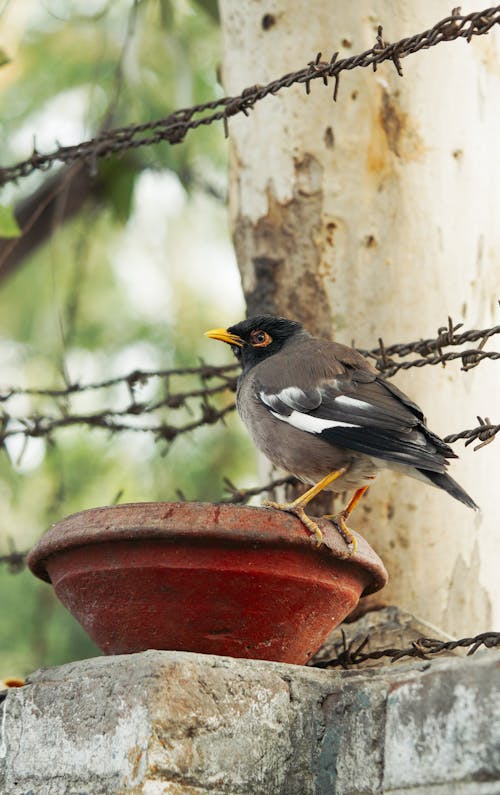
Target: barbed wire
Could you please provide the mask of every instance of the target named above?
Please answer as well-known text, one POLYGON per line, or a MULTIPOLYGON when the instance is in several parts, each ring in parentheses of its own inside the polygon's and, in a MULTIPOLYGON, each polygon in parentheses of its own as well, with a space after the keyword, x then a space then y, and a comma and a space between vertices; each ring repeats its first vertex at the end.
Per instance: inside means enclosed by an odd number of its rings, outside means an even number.
MULTIPOLYGON (((201 361, 199 366, 150 370, 136 369, 127 374, 84 384, 75 381, 58 388, 7 387, 0 390, 0 449, 10 436, 23 434, 26 440, 30 437, 46 437, 48 442, 53 442, 52 435, 56 430, 74 425, 86 425, 115 433, 123 431, 148 432, 154 434, 155 439, 171 443, 178 436, 205 425, 223 421, 227 414, 235 409, 234 400, 220 407, 209 402, 235 390, 239 366, 235 364, 216 366, 201 361), (89 392, 110 389, 123 386, 129 402, 124 408, 103 410, 87 414, 71 413, 69 403, 72 397, 89 392), (164 422, 153 425, 133 425, 131 419, 163 409, 174 410, 188 407, 190 401, 197 401, 198 417, 177 426, 164 422), (58 417, 36 414, 26 417, 14 417, 9 414, 6 407, 10 401, 23 396, 39 399, 54 399, 60 413, 58 417), (138 400, 138 390, 154 379, 159 379, 165 393, 159 398, 148 401, 138 400), (171 378, 194 378, 201 382, 201 387, 171 392, 171 378)), ((397 371, 402 363, 395 361, 392 357, 403 358, 416 352, 423 357, 405 362, 406 368, 428 364, 446 363, 448 354, 442 352, 444 348, 480 341, 478 349, 455 352, 452 358, 462 358, 462 370, 468 371, 484 360, 484 346, 491 337, 500 333, 500 326, 458 332, 464 324, 456 324, 449 316, 447 325, 439 328, 436 337, 386 346, 380 337, 378 347, 359 351, 372 360, 376 368, 387 377, 397 371)), ((270 492, 281 486, 292 486, 298 482, 291 476, 272 480, 267 484, 239 490, 227 477, 222 480, 229 496, 221 499, 223 503, 243 504, 253 497, 270 492)), ((449 444, 464 438, 466 446, 477 440, 476 451, 491 442, 500 431, 500 426, 478 416, 478 426, 443 437, 449 444)), ((370 653, 370 657, 361 654, 361 646, 354 653, 354 663, 383 656, 418 656, 424 647, 412 646, 410 650, 388 650, 370 653)), ((17 551, 11 541, 9 553, 0 556, 0 564, 6 564, 11 572, 19 572, 24 568, 26 552, 17 551)), ((426 647, 426 653, 437 653, 446 647, 426 647)), ((452 643, 464 644, 484 636, 452 643)), ((489 358, 499 358, 499 353, 494 353, 489 358)), ((179 492, 180 499, 186 498, 179 492)))
POLYGON ((452 318, 448 316, 448 321, 446 326, 439 327, 435 338, 418 340, 414 342, 386 346, 380 337, 378 348, 367 350, 359 349, 367 358, 375 360, 375 367, 386 377, 393 377, 398 371, 428 365, 445 364, 456 359, 462 359, 462 370, 468 371, 485 359, 500 360, 500 352, 488 352, 483 349, 490 337, 500 333, 500 325, 480 330, 474 329, 457 334, 456 332, 463 327, 463 323, 455 324, 452 318), (443 353, 443 348, 450 346, 459 346, 469 342, 474 342, 480 340, 480 344, 477 348, 459 352, 451 352, 443 353), (390 357, 397 356, 401 358, 412 353, 421 354, 421 358, 403 362, 396 362, 390 357))
MULTIPOLYGON (((0 390, 0 403, 5 402, 17 395, 63 398, 76 393, 104 389, 125 384, 129 390, 132 398, 134 400, 136 387, 145 385, 152 378, 165 379, 167 384, 169 378, 176 376, 198 376, 203 382, 213 378, 220 378, 225 382, 217 389, 236 388, 236 377, 231 377, 231 372, 235 372, 239 369, 237 364, 214 366, 201 361, 200 365, 191 367, 144 370, 136 369, 127 374, 85 384, 75 381, 61 388, 40 388, 6 387, 0 390)), ((191 397, 194 392, 186 392, 181 397, 191 397)), ((171 397, 173 403, 178 398, 171 397)))
POLYGON ((20 573, 25 568, 28 551, 21 552, 14 549, 7 554, 0 556, 0 564, 6 564, 10 573, 20 573))
MULTIPOLYGON (((40 388, 8 387, 0 388, 0 449, 10 437, 45 438, 51 443, 56 430, 83 425, 108 431, 113 434, 127 431, 152 434, 155 440, 171 443, 180 435, 223 420, 235 407, 234 401, 218 405, 228 391, 236 391, 238 364, 214 366, 202 362, 195 367, 148 370, 136 370, 124 375, 85 384, 76 381, 59 388, 40 388), (115 387, 125 387, 125 404, 121 408, 111 407, 85 413, 75 411, 70 400, 82 393, 109 389, 115 387), (19 396, 26 396, 37 400, 51 399, 49 412, 42 412, 39 408, 26 416, 17 416, 9 410, 9 402, 19 396), (161 414, 163 410, 171 412, 185 408, 194 418, 175 425, 161 417, 159 422, 140 423, 141 417, 161 414), (163 393, 147 400, 140 399, 139 389, 156 378, 163 393), (172 378, 189 379, 199 379, 200 386, 173 392, 171 388, 172 378)), ((377 348, 360 351, 374 362, 375 367, 388 378, 401 369, 446 363, 459 358, 462 362, 462 370, 469 371, 487 359, 500 359, 500 353, 484 350, 485 343, 493 336, 500 333, 500 326, 484 329, 473 329, 457 333, 463 326, 448 318, 448 326, 440 327, 436 337, 386 346, 380 337, 377 348), (443 352, 444 348, 458 346, 480 340, 478 348, 443 352), (403 359, 416 351, 421 358, 399 361, 393 357, 403 359)), ((478 417, 478 426, 459 431, 445 437, 447 444, 464 438, 466 446, 479 439, 476 450, 491 442, 500 430, 500 425, 493 424, 489 418, 478 417)))
POLYGON ((450 345, 461 345, 467 342, 481 341, 481 348, 491 336, 500 333, 500 325, 481 330, 473 329, 456 334, 459 329, 463 328, 464 324, 460 323, 455 324, 452 318, 448 315, 447 324, 438 328, 436 338, 424 339, 413 342, 384 346, 379 337, 379 348, 361 352, 376 359, 379 352, 389 356, 395 354, 402 356, 412 353, 420 353, 426 355, 436 351, 440 354, 443 347, 450 345))
POLYGON ((479 349, 474 349, 461 352, 449 352, 435 356, 426 356, 421 358, 399 363, 385 363, 377 367, 387 377, 391 377, 396 374, 399 370, 406 370, 417 367, 417 368, 429 365, 443 364, 458 359, 462 359, 462 370, 469 370, 476 366, 481 361, 487 359, 496 360, 500 359, 500 352, 493 352, 483 351, 479 349))
POLYGON ((271 492, 280 487, 297 485, 299 482, 293 475, 272 480, 268 483, 263 485, 244 489, 240 489, 235 486, 228 477, 223 477, 224 488, 232 495, 226 498, 222 498, 219 502, 226 504, 244 504, 253 497, 265 493, 271 492))
POLYGON ((53 432, 65 428, 83 425, 92 428, 98 428, 114 433, 122 432, 151 433, 157 441, 173 442, 178 436, 195 430, 205 425, 215 424, 235 409, 234 403, 219 409, 206 402, 201 403, 201 413, 199 417, 192 421, 179 426, 173 426, 168 423, 162 422, 155 424, 136 425, 127 420, 121 422, 115 418, 122 416, 126 417, 140 413, 146 413, 165 404, 161 400, 157 405, 140 409, 137 403, 133 409, 129 408, 121 411, 105 410, 101 412, 86 414, 64 414, 60 417, 49 417, 33 415, 25 418, 16 418, 14 426, 3 431, 2 425, 7 424, 5 417, 0 417, 0 449, 9 437, 22 435, 26 438, 40 438, 45 437, 51 443, 53 432))
POLYGON ((379 649, 368 652, 363 651, 370 639, 368 635, 355 649, 354 642, 347 644, 345 634, 342 630, 342 645, 336 657, 329 660, 321 660, 314 663, 309 667, 326 669, 340 667, 346 669, 352 666, 358 665, 366 661, 376 661, 386 657, 393 663, 407 657, 428 660, 430 655, 435 655, 453 651, 459 648, 468 648, 467 656, 471 656, 482 646, 489 648, 500 648, 500 632, 488 632, 479 634, 475 636, 451 641, 442 641, 431 638, 419 638, 411 642, 410 646, 402 649, 392 648, 379 649))
POLYGON ((27 176, 37 170, 46 171, 56 162, 68 164, 83 160, 90 167, 91 174, 95 172, 98 159, 141 147, 155 145, 163 141, 173 145, 180 143, 189 131, 219 121, 223 121, 226 137, 228 133, 228 119, 242 113, 247 116, 257 102, 295 84, 304 84, 308 95, 312 81, 321 80, 327 87, 329 79, 334 79, 333 101, 337 99, 340 73, 354 69, 372 67, 375 72, 378 65, 386 61, 392 61, 398 73, 402 77, 401 60, 409 55, 444 42, 463 38, 469 43, 473 37, 487 34, 493 26, 500 23, 500 5, 462 16, 459 8, 453 9, 451 15, 436 23, 432 28, 394 43, 383 40, 383 27, 379 26, 375 44, 372 48, 354 56, 339 59, 336 51, 328 61, 323 61, 321 53, 299 70, 289 73, 264 85, 256 85, 246 88, 237 96, 228 96, 178 110, 166 117, 153 121, 125 126, 102 132, 93 138, 70 146, 59 146, 51 152, 42 155, 35 147, 30 157, 11 166, 0 168, 0 186, 27 176))
MULTIPOLYGON (((261 494, 273 492, 277 488, 284 486, 292 486, 300 483, 295 477, 291 476, 285 477, 274 479, 263 485, 242 489, 236 487, 228 477, 223 477, 223 486, 230 496, 221 498, 217 504, 245 504, 253 497, 261 494)), ((26 567, 26 558, 29 550, 23 551, 17 550, 12 539, 8 538, 9 553, 0 556, 0 565, 6 565, 10 573, 19 573, 26 567)), ((176 495, 181 501, 185 501, 186 498, 182 491, 178 490, 176 495)))
POLYGON ((500 430, 500 425, 493 425, 488 417, 484 419, 478 416, 479 425, 475 428, 470 430, 466 430, 444 437, 444 441, 450 444, 461 439, 467 439, 464 446, 467 446, 477 439, 481 439, 481 444, 477 445, 473 448, 475 452, 491 442, 495 436, 500 430))
POLYGON ((173 442, 178 436, 195 430, 200 427, 222 421, 234 408, 234 402, 220 407, 213 403, 213 398, 236 387, 236 378, 230 374, 234 367, 213 367, 203 363, 197 367, 164 369, 147 371, 135 370, 128 374, 89 384, 71 383, 62 388, 40 388, 9 387, 0 390, 0 448, 5 447, 5 443, 10 437, 22 435, 25 439, 46 437, 50 443, 55 430, 83 425, 115 433, 129 431, 136 433, 151 433, 157 441, 173 442), (106 408, 95 412, 83 413, 72 411, 70 402, 73 397, 82 393, 112 388, 120 385, 126 387, 126 405, 122 408, 106 408), (6 407, 10 400, 21 395, 35 398, 53 398, 58 415, 42 413, 38 411, 23 417, 11 415, 6 407), (187 409, 191 415, 195 410, 198 414, 194 419, 175 426, 163 420, 154 424, 142 424, 137 422, 137 418, 159 412, 163 409, 174 410, 187 409), (152 379, 160 379, 163 390, 162 397, 148 400, 138 400, 138 388, 148 383, 152 379), (201 387, 172 393, 170 386, 171 378, 176 377, 187 377, 196 376, 201 382, 201 387), (218 379, 219 383, 214 386, 207 384, 212 379, 218 379))
MULTIPOLYGON (((472 361, 476 355, 485 353, 483 347, 489 338, 500 333, 500 325, 482 329, 472 329, 456 334, 463 327, 463 323, 456 324, 449 315, 446 325, 438 328, 436 337, 388 345, 379 337, 377 347, 369 349, 356 348, 362 355, 375 361, 375 367, 387 377, 392 377, 394 368, 398 368, 398 363, 391 360, 392 356, 404 357, 412 353, 421 353, 428 364, 442 363, 440 358, 443 354, 443 348, 450 346, 460 346, 467 342, 481 341, 477 349, 471 349, 455 354, 453 358, 463 358, 463 370, 470 370, 477 363, 472 361)), ((235 389, 239 365, 235 363, 226 365, 212 365, 200 360, 200 365, 189 367, 155 369, 147 370, 135 369, 127 374, 85 384, 75 381, 58 388, 42 388, 6 387, 0 388, 0 404, 17 395, 63 398, 77 393, 108 388, 125 384, 133 397, 135 388, 143 385, 153 378, 169 379, 175 376, 197 376, 204 382, 214 378, 219 378, 225 382, 217 390, 226 388, 235 389)), ((406 369, 413 366, 420 366, 420 360, 411 360, 406 369)), ((499 358, 500 353, 491 351, 491 358, 499 358)), ((194 392, 185 393, 185 397, 191 396, 194 392)), ((484 356, 477 359, 478 364, 484 356)))

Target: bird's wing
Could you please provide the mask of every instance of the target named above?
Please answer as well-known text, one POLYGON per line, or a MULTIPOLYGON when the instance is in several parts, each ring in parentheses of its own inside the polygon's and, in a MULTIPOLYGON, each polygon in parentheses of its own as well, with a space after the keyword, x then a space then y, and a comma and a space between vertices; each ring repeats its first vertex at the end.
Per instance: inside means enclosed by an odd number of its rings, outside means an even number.
POLYGON ((312 434, 333 444, 391 462, 443 472, 449 457, 457 457, 444 442, 428 430, 421 410, 401 391, 369 369, 360 369, 346 365, 343 372, 329 378, 320 378, 305 386, 308 379, 299 379, 300 385, 289 385, 279 390, 271 390, 263 384, 258 385, 258 398, 275 417, 302 431, 312 434))

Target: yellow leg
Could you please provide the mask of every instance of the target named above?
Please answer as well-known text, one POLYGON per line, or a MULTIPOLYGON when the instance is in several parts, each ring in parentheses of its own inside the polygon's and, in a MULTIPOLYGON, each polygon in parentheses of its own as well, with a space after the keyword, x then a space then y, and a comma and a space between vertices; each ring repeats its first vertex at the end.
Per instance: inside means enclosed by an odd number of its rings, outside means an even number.
POLYGON ((304 525, 315 537, 317 546, 320 547, 323 540, 323 536, 319 527, 311 518, 306 515, 304 508, 312 499, 334 481, 342 476, 347 471, 348 467, 343 467, 341 469, 331 472, 294 501, 290 503, 277 503, 273 501, 265 500, 264 505, 280 510, 292 513, 298 517, 304 525))
POLYGON ((345 520, 347 519, 368 489, 370 486, 365 486, 356 490, 356 491, 347 506, 342 512, 345 520))
POLYGON ((351 556, 357 550, 357 539, 349 529, 347 526, 346 521, 369 487, 365 486, 356 490, 356 491, 345 509, 344 509, 335 515, 327 515, 324 517, 332 520, 341 535, 348 544, 351 544, 351 556))

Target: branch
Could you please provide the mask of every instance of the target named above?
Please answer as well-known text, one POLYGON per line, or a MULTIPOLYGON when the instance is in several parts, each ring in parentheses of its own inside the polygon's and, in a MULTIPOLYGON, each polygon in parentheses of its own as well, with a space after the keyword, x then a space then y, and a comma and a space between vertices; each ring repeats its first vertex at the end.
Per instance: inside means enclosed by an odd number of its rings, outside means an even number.
POLYGON ((381 25, 374 46, 361 54, 338 60, 338 53, 334 53, 328 61, 323 61, 320 53, 304 67, 295 72, 286 74, 264 86, 257 85, 246 88, 239 96, 225 97, 176 111, 164 118, 140 124, 134 124, 105 131, 93 138, 72 146, 60 146, 51 152, 42 155, 35 149, 30 157, 12 166, 0 168, 0 185, 26 177, 36 170, 48 170, 56 161, 68 164, 83 160, 93 173, 97 159, 165 141, 173 145, 181 142, 189 131, 222 120, 227 137, 229 118, 242 113, 247 115, 257 102, 295 84, 303 84, 309 94, 311 81, 321 79, 326 86, 332 77, 335 82, 333 97, 336 101, 340 73, 358 68, 375 67, 385 61, 391 61, 402 76, 401 60, 409 55, 444 42, 463 38, 470 42, 472 37, 487 34, 493 26, 500 23, 500 5, 492 8, 462 16, 458 9, 428 30, 391 44, 383 41, 381 25))
MULTIPOLYGON (((36 190, 20 202, 15 209, 15 217, 23 233, 18 237, 10 239, 0 239, 0 283, 16 270, 30 254, 44 242, 57 226, 62 225, 73 217, 90 198, 96 203, 105 196, 105 185, 100 174, 89 172, 81 162, 66 167, 54 176, 49 178, 36 190)), ((110 102, 100 126, 103 131, 110 128, 119 100, 123 83, 123 65, 135 30, 137 19, 138 3, 134 0, 129 11, 126 32, 114 73, 110 102)))
POLYGON ((23 232, 20 237, 9 239, 0 239, 0 282, 7 278, 49 235, 58 226, 63 224, 74 216, 91 196, 95 200, 103 197, 103 188, 101 182, 89 174, 80 163, 66 168, 45 182, 32 194, 19 203, 15 210, 16 219, 23 232))

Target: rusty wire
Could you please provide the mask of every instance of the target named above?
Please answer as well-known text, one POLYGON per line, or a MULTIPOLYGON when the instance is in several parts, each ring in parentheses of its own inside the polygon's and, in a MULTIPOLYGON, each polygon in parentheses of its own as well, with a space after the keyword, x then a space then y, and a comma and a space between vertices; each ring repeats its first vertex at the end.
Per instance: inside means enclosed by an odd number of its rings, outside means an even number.
MULTIPOLYGON (((211 405, 210 399, 236 388, 237 364, 214 366, 202 362, 196 367, 149 370, 135 370, 125 375, 85 384, 74 382, 60 388, 36 388, 10 387, 0 390, 0 405, 5 405, 0 414, 0 449, 9 436, 21 434, 27 437, 46 437, 50 443, 55 430, 73 425, 84 425, 107 430, 112 433, 123 431, 151 432, 157 440, 171 442, 179 435, 221 420, 236 407, 232 401, 221 407, 211 405), (76 394, 112 388, 125 385, 130 401, 124 409, 109 409, 85 415, 70 413, 68 406, 69 399, 76 394), (151 413, 162 409, 175 410, 186 406, 193 400, 199 402, 198 416, 188 423, 176 426, 163 422, 153 425, 132 425, 129 418, 151 413), (60 417, 49 417, 35 414, 21 418, 10 416, 5 406, 17 396, 54 399, 60 411, 60 417), (155 378, 160 379, 164 389, 164 397, 146 403, 138 400, 138 388, 155 378), (173 393, 170 388, 171 377, 194 377, 200 379, 202 387, 173 393)), ((360 352, 373 360, 377 369, 384 375, 390 375, 402 368, 391 357, 404 357, 416 352, 423 357, 405 362, 406 368, 447 362, 442 348, 480 341, 479 348, 456 353, 452 358, 462 358, 463 370, 467 371, 484 361, 484 344, 493 336, 500 333, 500 326, 480 330, 474 329, 457 333, 463 324, 455 324, 449 317, 447 325, 439 328, 436 337, 386 346, 381 338, 376 348, 360 352)), ((338 657, 339 662, 317 663, 319 667, 342 665, 342 660, 355 664, 367 659, 378 659, 383 656, 393 657, 392 662, 403 656, 420 656, 452 649, 459 645, 471 645, 479 639, 496 638, 495 632, 472 638, 445 644, 431 639, 423 639, 409 649, 401 650, 392 649, 362 654, 364 644, 354 651, 345 649, 338 657)), ((466 446, 478 439, 475 451, 490 443, 500 431, 500 424, 494 426, 488 418, 478 417, 478 426, 443 437, 448 444, 464 438, 466 446)), ((229 496, 220 500, 225 503, 243 504, 253 497, 296 482, 292 476, 275 480, 263 485, 245 489, 238 489, 228 478, 224 478, 224 485, 229 496)), ((0 564, 6 564, 13 573, 24 568, 26 553, 17 551, 11 543, 10 553, 0 556, 0 564)), ((489 357, 499 359, 499 354, 495 353, 489 357)))
POLYGON ((272 480, 268 483, 260 486, 243 489, 237 488, 227 476, 223 480, 225 489, 229 492, 230 496, 222 499, 218 502, 226 504, 245 504, 251 498, 258 495, 271 492, 280 487, 285 486, 298 484, 299 482, 293 475, 272 480))
POLYGON ((367 350, 359 349, 362 354, 368 358, 375 360, 375 366, 386 377, 391 377, 400 370, 404 370, 427 365, 446 364, 446 362, 458 359, 462 359, 462 370, 467 371, 474 368, 481 361, 485 359, 499 360, 500 356, 499 352, 484 351, 483 349, 490 337, 500 333, 500 325, 481 330, 473 329, 457 334, 456 332, 463 327, 463 323, 455 324, 452 318, 448 317, 447 325, 439 328, 435 338, 418 340, 414 342, 386 346, 380 337, 378 348, 367 350), (479 340, 480 344, 475 348, 459 352, 451 352, 443 353, 443 347, 458 346, 479 340), (412 353, 420 354, 421 358, 398 363, 392 359, 393 355, 402 358, 412 353))
MULTIPOLYGON (((118 376, 100 381, 83 384, 76 382, 70 383, 61 388, 36 388, 8 387, 0 390, 0 403, 5 402, 18 395, 61 398, 68 397, 76 393, 99 390, 121 385, 126 385, 130 393, 131 399, 135 401, 135 389, 145 384, 152 378, 164 379, 166 384, 171 377, 178 376, 184 377, 193 375, 199 378, 204 382, 214 378, 221 378, 224 382, 220 388, 224 389, 227 385, 230 389, 235 387, 236 379, 229 374, 237 370, 237 364, 217 366, 209 365, 202 361, 198 366, 179 368, 169 368, 150 370, 142 370, 136 369, 126 375, 118 376)), ((185 398, 193 395, 191 391, 180 396, 185 398)))
MULTIPOLYGON (((131 417, 146 414, 179 399, 183 399, 185 395, 176 395, 149 405, 135 403, 122 410, 106 409, 101 411, 88 413, 66 413, 63 407, 60 416, 44 416, 36 413, 26 417, 11 418, 5 411, 0 417, 0 449, 9 437, 22 435, 26 438, 45 438, 52 443, 54 432, 64 428, 83 426, 105 430, 113 434, 121 432, 151 433, 157 441, 173 442, 180 435, 191 432, 205 425, 213 424, 224 419, 235 407, 234 402, 219 409, 204 399, 199 404, 199 416, 191 421, 178 426, 174 426, 164 421, 153 424, 136 424, 131 422, 131 417)), ((197 390, 192 393, 196 394, 202 390, 197 390)))
MULTIPOLYGON (((114 433, 127 431, 151 433, 157 441, 172 442, 180 435, 190 432, 204 425, 214 424, 224 419, 235 408, 234 401, 220 405, 216 401, 228 391, 235 391, 238 365, 214 366, 202 362, 197 367, 148 370, 135 370, 125 375, 86 384, 72 382, 61 388, 36 388, 10 387, 0 388, 0 449, 9 437, 23 435, 25 439, 46 437, 49 443, 57 430, 73 426, 85 426, 102 429, 114 433), (125 387, 127 400, 124 408, 111 407, 84 414, 71 410, 71 398, 80 393, 103 390, 120 386, 125 387), (9 402, 17 396, 27 396, 38 399, 52 399, 57 413, 43 414, 39 411, 23 417, 16 416, 8 411, 9 402), (161 415, 162 411, 175 411, 183 408, 190 410, 194 418, 175 426, 160 417, 160 422, 139 424, 136 418, 144 416, 161 415), (161 397, 148 400, 140 400, 139 388, 153 379, 158 379, 163 391, 161 397), (171 388, 172 377, 183 378, 197 377, 201 383, 199 387, 173 392, 171 388)), ((486 359, 500 359, 500 353, 483 349, 489 339, 500 332, 500 326, 484 329, 473 329, 457 333, 463 324, 456 324, 449 317, 447 325, 439 328, 435 338, 386 346, 380 337, 377 349, 361 350, 364 355, 373 360, 377 369, 387 378, 399 370, 447 362, 456 359, 462 359, 462 370, 469 371, 486 359), (480 340, 478 347, 459 351, 443 352, 443 348, 463 345, 480 340), (394 357, 402 359, 413 353, 419 353, 421 357, 398 362, 394 357)), ((490 419, 478 417, 478 425, 470 429, 458 431, 444 438, 448 444, 464 438, 466 446, 477 440, 481 442, 473 450, 479 449, 492 440, 500 430, 500 425, 492 423, 490 419)))
POLYGON ((27 551, 21 552, 11 547, 11 551, 7 554, 0 556, 0 564, 6 564, 10 573, 19 573, 25 568, 26 562, 27 551))
POLYGON ((486 35, 493 26, 500 23, 500 5, 462 16, 458 7, 450 15, 425 31, 392 43, 384 42, 382 26, 379 26, 375 44, 372 48, 357 55, 339 60, 337 51, 326 62, 320 53, 304 67, 295 72, 289 73, 264 85, 254 85, 243 90, 240 95, 232 97, 227 96, 176 111, 164 118, 140 124, 134 124, 102 132, 93 138, 71 146, 59 146, 51 152, 43 154, 34 149, 30 157, 11 166, 0 168, 0 186, 27 176, 37 170, 46 171, 56 162, 69 164, 83 160, 94 174, 98 159, 144 146, 151 146, 164 141, 172 145, 181 143, 189 130, 223 120, 226 137, 228 133, 228 119, 242 113, 247 115, 257 102, 295 84, 305 84, 306 93, 310 92, 311 82, 319 79, 327 86, 330 78, 335 81, 333 99, 337 99, 340 73, 358 68, 372 67, 376 71, 377 65, 391 60, 399 75, 402 75, 401 60, 409 55, 444 42, 463 38, 469 43, 474 36, 486 35))
POLYGON ((369 641, 369 635, 355 648, 353 642, 347 644, 345 633, 342 631, 342 646, 336 657, 329 660, 323 660, 313 663, 311 667, 327 669, 341 667, 345 669, 362 663, 369 660, 374 661, 387 657, 393 663, 407 657, 428 660, 430 655, 435 655, 453 651, 459 648, 468 648, 467 656, 471 656, 482 646, 488 648, 500 648, 500 632, 487 632, 471 637, 450 641, 442 641, 431 638, 419 638, 411 642, 411 645, 403 649, 391 648, 379 649, 368 652, 362 652, 369 641))
POLYGON ((62 388, 33 389, 20 387, 10 387, 0 390, 0 450, 9 437, 22 435, 25 439, 46 437, 49 442, 53 441, 53 434, 60 429, 82 425, 115 433, 127 431, 151 433, 157 441, 172 442, 180 435, 191 432, 200 427, 222 421, 234 408, 234 402, 219 407, 212 402, 220 393, 235 389, 237 379, 232 374, 234 367, 214 367, 203 363, 197 367, 164 369, 147 371, 135 370, 126 375, 88 384, 70 383, 62 388), (70 401, 75 395, 89 391, 97 391, 117 386, 126 386, 126 405, 122 408, 106 408, 95 412, 83 413, 72 411, 70 401), (12 416, 7 409, 8 403, 17 396, 53 399, 58 414, 42 414, 39 410, 25 417, 12 416), (195 417, 191 420, 175 426, 162 419, 155 423, 137 424, 136 418, 161 413, 162 409, 170 411, 186 409, 195 417), (162 397, 149 400, 139 400, 138 388, 152 379, 159 379, 163 392, 162 397), (196 376, 201 382, 201 387, 172 392, 170 384, 172 377, 186 377, 196 376), (214 385, 208 384, 214 379, 219 381, 214 385))

